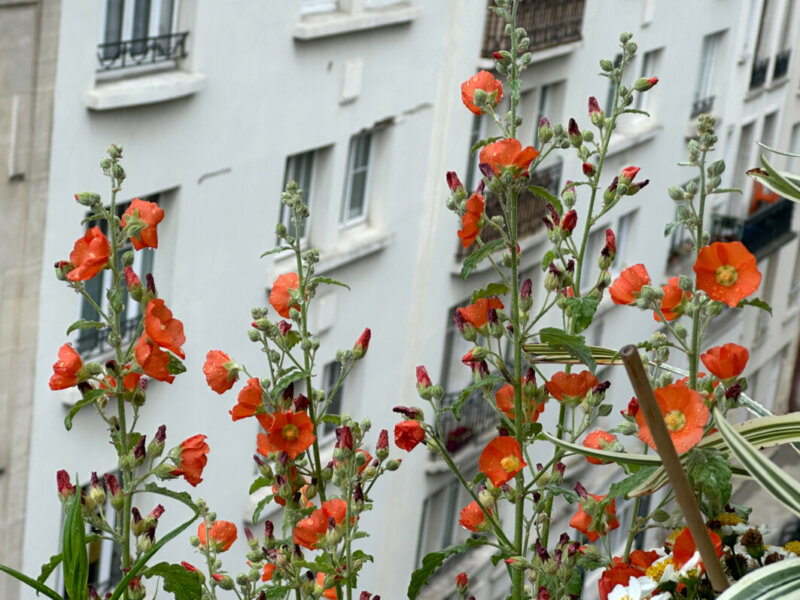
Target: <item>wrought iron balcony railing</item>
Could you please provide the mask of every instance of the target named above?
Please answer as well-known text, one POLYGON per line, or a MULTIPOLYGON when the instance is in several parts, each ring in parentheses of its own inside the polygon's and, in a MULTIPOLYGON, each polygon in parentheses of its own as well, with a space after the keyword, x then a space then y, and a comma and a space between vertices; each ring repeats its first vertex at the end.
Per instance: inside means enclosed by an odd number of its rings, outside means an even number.
POLYGON ((180 32, 117 42, 109 42, 98 44, 97 56, 99 64, 98 71, 108 71, 154 64, 172 62, 182 59, 186 57, 186 39, 189 32, 180 32))
POLYGON ((698 99, 693 102, 690 118, 695 118, 701 114, 707 113, 711 113, 713 109, 714 102, 715 96, 709 96, 702 98, 698 99))
MULTIPOLYGON (((528 190, 524 190, 519 194, 517 219, 518 225, 518 238, 522 238, 532 235, 540 230, 544 225, 542 220, 545 215, 545 207, 546 201, 528 190)), ((548 167, 534 171, 530 184, 544 188, 554 195, 558 195, 562 170, 562 163, 560 162, 548 167)), ((502 214, 499 197, 493 193, 487 190, 485 194, 485 213, 488 218, 502 214)), ((485 243, 500 237, 499 231, 490 226, 486 226, 481 231, 481 240, 485 243)), ((460 243, 457 258, 460 259, 469 253, 469 249, 464 249, 460 243)))
POLYGON ((776 55, 773 71, 773 80, 776 80, 787 75, 791 54, 791 49, 786 49, 776 55))
MULTIPOLYGON (((496 426, 499 421, 498 415, 487 403, 480 391, 476 391, 467 398, 461 408, 460 420, 457 420, 452 412, 445 413, 441 419, 442 432, 448 452, 454 452, 463 447, 478 435, 496 426)), ((455 392, 445 395, 441 404, 442 408, 453 406, 461 393, 455 392)))
MULTIPOLYGON (((101 357, 112 350, 107 342, 110 329, 106 328, 101 330, 91 329, 80 330, 78 338, 76 341, 76 349, 84 361, 101 357)), ((127 319, 121 320, 120 325, 120 332, 124 343, 128 343, 137 332, 141 319, 140 315, 127 319)))
POLYGON ((761 59, 755 59, 753 65, 751 75, 750 83, 749 85, 750 89, 755 89, 763 86, 766 81, 769 63, 769 58, 765 58, 761 59))
POLYGON ((769 255, 793 238, 795 234, 791 229, 794 205, 792 201, 783 198, 771 204, 763 203, 759 209, 745 219, 735 217, 727 215, 712 215, 711 237, 712 241, 741 241, 754 256, 759 259, 769 255))
MULTIPOLYGON (((517 11, 517 25, 526 29, 530 40, 529 51, 535 51, 571 42, 580 40, 585 0, 520 0, 517 11)), ((505 22, 488 8, 481 55, 485 58, 490 58, 493 52, 501 50, 510 50, 510 39, 504 34, 505 22)))

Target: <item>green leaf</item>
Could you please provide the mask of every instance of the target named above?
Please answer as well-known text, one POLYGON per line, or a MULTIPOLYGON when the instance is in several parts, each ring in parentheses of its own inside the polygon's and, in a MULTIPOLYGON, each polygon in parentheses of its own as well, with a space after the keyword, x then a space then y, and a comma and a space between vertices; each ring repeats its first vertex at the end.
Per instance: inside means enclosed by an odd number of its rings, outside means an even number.
POLYGON ((167 366, 167 370, 170 374, 175 375, 183 373, 186 371, 186 367, 180 359, 173 355, 169 353, 169 362, 167 366))
POLYGON ((253 494, 255 491, 268 486, 272 483, 267 478, 263 477, 259 477, 254 480, 249 489, 249 494, 253 494))
POLYGON ((757 482, 771 495, 794 513, 800 516, 800 483, 764 456, 726 421, 719 409, 715 408, 713 412, 715 423, 732 453, 757 482))
POLYGON ((719 449, 696 447, 689 452, 685 461, 684 466, 694 491, 701 493, 707 504, 706 514, 713 515, 721 513, 730 499, 732 488, 732 474, 731 467, 726 456, 719 449))
POLYGON ((166 562, 161 562, 149 568, 144 572, 143 576, 147 578, 156 577, 162 577, 164 591, 172 593, 176 600, 195 600, 202 596, 202 590, 199 573, 189 571, 180 564, 170 564, 166 562))
POLYGON ((555 436, 546 431, 542 431, 541 435, 554 444, 561 447, 582 455, 609 461, 619 464, 630 465, 636 465, 644 467, 656 467, 662 464, 657 455, 648 455, 632 453, 615 452, 603 450, 597 450, 556 438, 555 436))
POLYGON ((65 333, 68 335, 73 331, 78 330, 94 329, 101 330, 105 328, 106 324, 102 322, 96 321, 92 321, 84 319, 80 319, 70 325, 65 333))
POLYGON ((451 410, 453 413, 456 419, 460 421, 461 413, 461 409, 464 403, 474 391, 487 388, 491 388, 496 383, 504 382, 503 378, 495 375, 489 375, 465 388, 459 395, 457 401, 450 407, 448 407, 444 410, 451 410))
POLYGON ((197 507, 191 496, 188 492, 177 492, 160 486, 152 482, 146 484, 144 489, 149 492, 159 494, 176 500, 184 504, 193 510, 197 511, 197 507))
POLYGON ((508 288, 505 284, 497 283, 490 283, 486 288, 480 289, 473 292, 471 302, 474 304, 479 298, 500 296, 508 293, 508 288))
MULTIPOLYGON (((532 362, 543 363, 575 364, 581 362, 576 359, 567 351, 555 349, 548 344, 542 343, 524 343, 523 350, 531 356, 532 362)), ((618 351, 606 348, 595 346, 588 346, 589 352, 597 364, 610 365, 621 365, 622 361, 618 351)))
POLYGON ((569 297, 564 299, 567 309, 568 314, 574 319, 575 333, 579 333, 587 328, 591 323, 599 303, 599 298, 592 296, 586 296, 582 297, 569 297))
POLYGON ((422 588, 428 581, 431 576, 441 567, 445 560, 451 556, 458 554, 462 554, 474 547, 485 545, 488 541, 484 538, 477 538, 479 539, 468 538, 464 544, 452 546, 442 551, 434 552, 428 554, 423 558, 421 567, 413 572, 408 588, 407 593, 409 600, 415 600, 418 596, 422 588))
POLYGON ((261 499, 254 510, 252 518, 252 523, 257 523, 260 517, 262 511, 267 504, 272 501, 274 495, 270 494, 261 499))
POLYGON ((0 572, 5 572, 30 587, 54 600, 64 600, 64 598, 55 591, 41 582, 31 578, 24 574, 4 565, 0 564, 0 572))
POLYGON ((543 256, 541 262, 541 267, 543 272, 545 272, 549 269, 549 265, 552 263, 555 258, 555 254, 552 250, 548 250, 543 256))
POLYGON ((477 267, 480 262, 494 252, 505 247, 505 243, 503 239, 495 239, 474 250, 471 254, 464 259, 461 271, 461 277, 466 280, 471 272, 477 267))
POLYGON ((666 224, 664 230, 664 236, 665 238, 670 236, 674 231, 681 223, 677 221, 673 221, 666 224))
POLYGON ((544 328, 538 333, 541 342, 548 344, 552 349, 565 351, 580 362, 588 367, 593 374, 596 369, 596 363, 589 349, 585 344, 585 339, 583 336, 567 334, 563 330, 555 328, 544 328))
POLYGON ((259 258, 262 258, 266 256, 293 249, 292 247, 287 245, 283 245, 264 252, 260 256, 259 258))
POLYGON ((62 555, 60 552, 59 554, 51 556, 50 561, 42 565, 40 574, 37 578, 38 583, 44 583, 46 580, 62 561, 62 555))
POLYGON ((266 587, 265 591, 265 595, 266 599, 270 600, 279 599, 284 599, 292 592, 292 588, 283 586, 274 585, 266 587))
POLYGON ((308 371, 294 368, 279 378, 275 383, 273 387, 273 391, 275 395, 279 395, 293 382, 304 378, 309 375, 308 371))
POLYGON ((75 486, 78 491, 72 498, 63 527, 62 551, 64 567, 64 587, 71 600, 87 600, 88 566, 88 557, 85 538, 85 526, 81 513, 80 486, 76 476, 75 486))
POLYGON ((333 424, 337 426, 341 426, 341 416, 333 414, 327 414, 322 417, 322 422, 333 424))
POLYGON ((346 289, 350 290, 350 287, 346 284, 332 278, 326 277, 316 276, 311 279, 309 283, 316 284, 321 283, 331 285, 335 285, 346 288, 346 289))
POLYGON ((769 162, 763 154, 760 158, 762 167, 748 170, 747 175, 759 182, 767 188, 781 196, 796 202, 800 201, 800 179, 794 174, 783 172, 778 172, 769 162))
POLYGON ((287 332, 283 337, 284 342, 287 350, 291 350, 301 339, 301 335, 296 331, 292 329, 287 332))
POLYGON ((533 185, 527 186, 527 190, 536 196, 552 204, 557 213, 560 215, 564 213, 562 204, 559 198, 551 193, 548 189, 541 186, 533 185))
POLYGON ((566 499, 568 503, 572 504, 578 501, 579 497, 577 493, 571 489, 565 488, 560 485, 552 484, 553 483, 545 485, 544 489, 551 493, 551 495, 556 496, 561 495, 566 499))
POLYGON ((739 580, 735 582, 716 599, 719 600, 783 600, 800 596, 800 559, 791 558, 758 569, 747 574, 739 580))
POLYGON ((737 308, 741 308, 745 306, 753 306, 761 309, 767 312, 772 316, 772 308, 770 304, 763 300, 758 298, 754 298, 750 299, 743 299, 738 303, 737 308))
POLYGON ((72 422, 74 418, 80 410, 89 405, 94 403, 95 400, 106 394, 109 390, 99 389, 100 388, 87 391, 80 400, 73 405, 66 416, 64 422, 65 428, 70 431, 72 427, 72 422))
POLYGON ((491 137, 484 140, 478 140, 472 147, 470 151, 471 154, 475 154, 475 152, 481 148, 486 145, 494 142, 503 138, 499 137, 491 137))

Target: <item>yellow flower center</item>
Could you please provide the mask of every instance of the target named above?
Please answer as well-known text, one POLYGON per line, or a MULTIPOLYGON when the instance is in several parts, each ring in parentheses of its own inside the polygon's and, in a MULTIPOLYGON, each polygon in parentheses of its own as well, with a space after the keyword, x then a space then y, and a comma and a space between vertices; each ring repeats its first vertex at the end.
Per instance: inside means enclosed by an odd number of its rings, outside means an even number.
POLYGON ((742 522, 742 520, 739 516, 734 513, 724 512, 726 513, 721 513, 714 518, 723 525, 733 526, 738 524, 742 522))
POLYGON ((666 559, 652 564, 646 571, 646 576, 652 580, 658 582, 661 578, 667 566, 673 563, 672 557, 666 559))
POLYGON ((296 440, 299 434, 299 431, 296 425, 290 424, 286 424, 282 429, 282 435, 284 439, 288 441, 292 441, 296 440))
POLYGON ((719 284, 727 287, 733 285, 737 280, 738 274, 735 268, 729 265, 719 266, 716 272, 716 279, 719 284))
POLYGON ((503 469, 508 473, 518 470, 521 464, 519 459, 514 455, 509 455, 502 458, 500 463, 503 469))
POLYGON ((681 411, 677 410, 673 410, 668 413, 664 417, 667 428, 671 431, 678 431, 684 427, 686 422, 685 416, 681 411))
POLYGON ((800 555, 800 541, 795 540, 786 544, 784 547, 785 550, 796 555, 800 555))

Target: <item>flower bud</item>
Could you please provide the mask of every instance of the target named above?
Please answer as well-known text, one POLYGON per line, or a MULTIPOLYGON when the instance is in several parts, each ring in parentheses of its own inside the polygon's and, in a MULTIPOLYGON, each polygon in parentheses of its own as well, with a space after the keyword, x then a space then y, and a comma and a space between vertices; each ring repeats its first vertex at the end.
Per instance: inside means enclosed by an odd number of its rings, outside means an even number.
POLYGON ((652 77, 648 78, 641 78, 637 79, 633 86, 634 89, 639 92, 644 92, 649 90, 660 81, 656 77, 652 77))
POLYGON ((582 170, 584 174, 588 177, 590 177, 595 174, 595 166, 588 162, 583 162, 582 166, 582 170))
POLYGON ((368 349, 371 337, 371 330, 368 328, 366 328, 356 342, 353 348, 353 355, 356 360, 362 359, 366 353, 368 349))
POLYGON ((551 128, 549 120, 543 116, 540 120, 538 130, 538 140, 539 144, 545 144, 551 140, 554 134, 553 129, 551 128))
POLYGON ((583 143, 583 137, 577 124, 574 118, 570 118, 568 125, 568 134, 569 140, 572 145, 577 148, 581 147, 583 143))
POLYGON ((395 471, 400 467, 402 460, 400 459, 391 459, 387 462, 386 469, 389 471, 395 471))

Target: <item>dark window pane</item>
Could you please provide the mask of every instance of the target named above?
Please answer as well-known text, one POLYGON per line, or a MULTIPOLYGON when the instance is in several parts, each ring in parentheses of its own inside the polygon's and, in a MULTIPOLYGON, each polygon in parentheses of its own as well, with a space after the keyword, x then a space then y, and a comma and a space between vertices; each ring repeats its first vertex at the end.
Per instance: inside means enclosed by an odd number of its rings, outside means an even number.
POLYGON ((105 33, 103 42, 108 45, 103 46, 102 55, 104 59, 112 60, 118 57, 120 53, 120 47, 119 43, 122 39, 122 25, 124 9, 124 0, 107 0, 106 7, 105 33))

